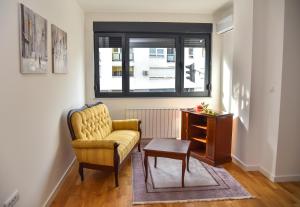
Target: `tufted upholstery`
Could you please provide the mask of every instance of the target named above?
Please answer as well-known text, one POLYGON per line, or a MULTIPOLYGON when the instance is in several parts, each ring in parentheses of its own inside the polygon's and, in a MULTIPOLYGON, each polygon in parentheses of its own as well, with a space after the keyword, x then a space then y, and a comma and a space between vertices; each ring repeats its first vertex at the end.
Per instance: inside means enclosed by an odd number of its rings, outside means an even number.
POLYGON ((102 139, 111 133, 112 129, 112 121, 109 114, 107 107, 103 104, 99 104, 91 108, 88 108, 79 112, 76 112, 72 115, 71 120, 72 125, 75 135, 76 139, 85 140, 100 140, 102 139))
POLYGON ((97 165, 114 166, 114 144, 118 144, 117 150, 120 162, 122 162, 140 140, 140 134, 138 125, 139 123, 137 119, 121 120, 111 120, 107 107, 103 104, 100 104, 72 113, 70 117, 71 126, 74 132, 74 139, 72 142, 72 146, 75 152, 77 158, 80 163, 88 163, 97 165))

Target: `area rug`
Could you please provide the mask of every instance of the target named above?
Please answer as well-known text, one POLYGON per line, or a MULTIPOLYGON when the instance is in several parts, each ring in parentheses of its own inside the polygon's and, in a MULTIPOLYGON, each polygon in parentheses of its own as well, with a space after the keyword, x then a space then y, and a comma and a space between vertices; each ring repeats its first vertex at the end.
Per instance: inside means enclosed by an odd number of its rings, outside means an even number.
POLYGON ((213 167, 202 162, 192 157, 190 159, 190 172, 186 171, 185 174, 185 187, 181 188, 181 161, 172 159, 157 157, 157 168, 154 168, 154 158, 150 157, 148 158, 149 162, 148 177, 147 183, 145 183, 145 172, 143 162, 143 155, 139 152, 132 153, 133 183, 133 204, 169 203, 176 202, 208 201, 214 200, 237 199, 244 199, 253 197, 223 168, 213 167))

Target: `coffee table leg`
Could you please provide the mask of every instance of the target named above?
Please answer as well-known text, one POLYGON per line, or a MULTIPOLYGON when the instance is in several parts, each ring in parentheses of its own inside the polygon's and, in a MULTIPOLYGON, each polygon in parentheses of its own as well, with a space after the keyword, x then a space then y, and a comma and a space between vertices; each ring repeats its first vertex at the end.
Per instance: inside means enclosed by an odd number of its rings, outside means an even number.
POLYGON ((147 182, 148 172, 148 156, 145 152, 144 162, 145 170, 145 182, 147 182))
POLYGON ((188 151, 187 156, 187 171, 190 172, 189 167, 190 153, 190 151, 188 151))
POLYGON ((182 187, 184 187, 184 178, 186 167, 186 158, 185 158, 183 159, 182 160, 182 187))
POLYGON ((154 160, 154 166, 156 169, 157 165, 157 157, 155 155, 154 160))

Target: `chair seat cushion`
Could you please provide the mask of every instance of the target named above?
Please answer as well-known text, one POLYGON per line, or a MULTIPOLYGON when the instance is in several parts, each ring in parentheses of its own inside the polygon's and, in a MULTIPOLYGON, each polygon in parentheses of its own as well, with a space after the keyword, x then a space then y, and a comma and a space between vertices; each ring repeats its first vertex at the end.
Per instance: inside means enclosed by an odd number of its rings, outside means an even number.
POLYGON ((107 140, 111 140, 115 141, 119 144, 118 149, 119 154, 120 158, 120 161, 121 163, 130 152, 135 145, 139 141, 139 137, 140 135, 138 131, 130 130, 116 130, 114 131, 113 132, 103 139, 107 140))

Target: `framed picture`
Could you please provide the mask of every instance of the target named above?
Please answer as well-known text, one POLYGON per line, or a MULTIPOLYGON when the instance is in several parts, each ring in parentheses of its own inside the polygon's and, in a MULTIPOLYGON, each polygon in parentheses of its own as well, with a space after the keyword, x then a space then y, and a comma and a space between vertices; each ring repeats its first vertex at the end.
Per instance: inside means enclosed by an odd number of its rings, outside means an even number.
POLYGON ((22 4, 20 4, 20 53, 21 51, 20 60, 21 73, 27 74, 28 73, 47 73, 48 64, 47 47, 47 20, 34 12, 22 4))
POLYGON ((56 73, 61 73, 63 74, 68 72, 67 63, 67 33, 62 30, 56 26, 52 24, 51 26, 52 46, 52 62, 53 72, 56 73))

